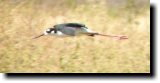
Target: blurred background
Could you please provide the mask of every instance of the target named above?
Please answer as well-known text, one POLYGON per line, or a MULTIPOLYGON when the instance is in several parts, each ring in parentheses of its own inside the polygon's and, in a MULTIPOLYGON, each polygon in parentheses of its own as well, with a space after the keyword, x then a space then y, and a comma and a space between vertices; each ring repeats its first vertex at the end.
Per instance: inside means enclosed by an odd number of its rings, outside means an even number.
POLYGON ((77 72, 84 73, 82 72, 110 73, 150 73, 150 0, 0 0, 0 64, 0 72, 4 73, 11 72, 49 72, 72 73, 77 72), (89 28, 93 30, 104 34, 119 35, 125 35, 130 38, 127 40, 117 40, 105 37, 98 36, 94 37, 90 37, 86 36, 61 38, 52 37, 48 36, 42 37, 38 39, 33 40, 31 38, 40 34, 46 29, 52 27, 56 24, 63 23, 67 22, 76 22, 85 24, 89 28))

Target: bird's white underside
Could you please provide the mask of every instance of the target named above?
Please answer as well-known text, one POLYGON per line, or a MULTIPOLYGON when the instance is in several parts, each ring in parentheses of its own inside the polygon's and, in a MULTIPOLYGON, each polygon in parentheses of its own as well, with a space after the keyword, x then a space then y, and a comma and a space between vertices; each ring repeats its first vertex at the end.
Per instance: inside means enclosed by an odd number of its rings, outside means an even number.
POLYGON ((57 36, 68 36, 66 35, 60 31, 57 31, 56 35, 53 30, 51 33, 51 34, 57 36))
MULTIPOLYGON (((62 31, 57 31, 56 34, 53 30, 51 33, 52 34, 49 34, 45 32, 43 33, 46 35, 51 35, 61 37, 67 37, 71 35, 67 35, 61 32, 62 31)), ((84 28, 83 32, 79 31, 77 31, 75 35, 78 36, 83 35, 87 35, 83 33, 93 33, 93 31, 87 28, 84 28)), ((49 31, 49 29, 46 30, 49 31)))
POLYGON ((89 33, 95 32, 89 29, 86 29, 86 32, 91 32, 89 33))

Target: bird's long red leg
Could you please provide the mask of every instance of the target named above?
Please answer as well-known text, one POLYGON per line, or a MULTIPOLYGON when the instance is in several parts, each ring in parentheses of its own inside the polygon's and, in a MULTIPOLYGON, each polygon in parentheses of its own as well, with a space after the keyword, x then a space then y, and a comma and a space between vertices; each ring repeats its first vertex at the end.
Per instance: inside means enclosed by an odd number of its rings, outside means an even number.
POLYGON ((121 40, 124 39, 128 39, 128 37, 123 35, 115 35, 117 36, 113 35, 106 35, 97 33, 96 35, 104 36, 114 38, 121 40))

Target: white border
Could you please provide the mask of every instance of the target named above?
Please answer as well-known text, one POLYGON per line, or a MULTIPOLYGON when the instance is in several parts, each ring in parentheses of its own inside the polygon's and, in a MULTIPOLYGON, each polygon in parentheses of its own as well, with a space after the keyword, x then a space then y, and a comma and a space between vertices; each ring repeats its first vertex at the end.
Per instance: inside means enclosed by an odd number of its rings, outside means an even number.
POLYGON ((155 53, 156 55, 156 61, 157 65, 154 66, 157 68, 155 72, 156 73, 156 77, 152 79, 148 78, 149 79, 140 79, 142 78, 138 79, 109 79, 109 78, 105 80, 106 79, 102 79, 88 80, 84 80, 78 79, 80 80, 70 79, 62 79, 64 80, 60 79, 59 80, 57 79, 51 79, 47 80, 43 79, 39 78, 41 79, 35 79, 37 80, 33 79, 25 79, 27 80, 23 79, 16 79, 18 80, 14 79, 9 79, 5 78, 5 75, 1 73, 0 74, 0 83, 8 82, 6 83, 11 82, 11 83, 15 82, 18 83, 16 82, 26 83, 31 82, 29 83, 34 82, 35 82, 35 81, 39 83, 41 83, 48 82, 46 83, 51 82, 53 83, 53 81, 60 82, 76 83, 79 82, 79 83, 86 82, 86 83, 91 82, 91 83, 100 82, 100 81, 106 83, 106 81, 110 82, 111 83, 117 83, 115 82, 122 83, 120 82, 125 83, 138 83, 136 82, 142 83, 142 82, 146 83, 150 83, 155 82, 153 83, 160 81, 160 79, 158 79, 159 73, 158 71, 160 68, 159 69, 160 66, 158 66, 158 63, 160 63, 160 61, 158 61, 158 59, 160 60, 159 58, 160 58, 158 55, 160 55, 160 49, 158 53, 158 51, 159 46, 160 48, 160 44, 157 43, 160 42, 160 38, 158 36, 159 34, 160 36, 160 29, 158 29, 159 25, 158 24, 158 20, 159 18, 158 14, 160 10, 159 5, 158 7, 158 3, 160 0, 150 0, 150 3, 156 7, 156 14, 157 12, 156 16, 157 15, 156 17, 158 17, 158 19, 156 19, 156 25, 157 23, 156 29, 157 27, 156 31, 157 35, 156 33, 157 36, 158 38, 155 38, 158 40, 156 41, 158 46, 155 46, 158 48, 156 48, 157 50, 156 51, 157 53, 155 53))

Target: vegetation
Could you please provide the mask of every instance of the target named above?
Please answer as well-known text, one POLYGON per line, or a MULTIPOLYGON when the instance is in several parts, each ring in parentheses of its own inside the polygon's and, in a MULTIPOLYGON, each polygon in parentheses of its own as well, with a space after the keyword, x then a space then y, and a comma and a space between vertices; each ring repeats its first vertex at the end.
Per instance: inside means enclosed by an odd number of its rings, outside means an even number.
POLYGON ((7 72, 71 72, 87 72, 110 73, 146 73, 150 73, 150 17, 149 0, 145 0, 146 4, 143 5, 139 4, 135 4, 136 1, 145 1, 143 0, 127 0, 126 4, 117 7, 118 2, 115 7, 110 6, 109 0, 45 0, 0 0, 0 51, 0 72, 6 73, 7 72), (83 23, 91 29, 99 32, 105 34, 126 35, 130 38, 127 40, 117 40, 105 37, 98 36, 94 37, 83 36, 77 37, 58 38, 56 37, 46 36, 35 40, 31 39, 31 38, 40 34, 46 29, 53 26, 55 24, 63 23, 65 22, 74 22, 83 23))

